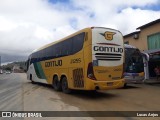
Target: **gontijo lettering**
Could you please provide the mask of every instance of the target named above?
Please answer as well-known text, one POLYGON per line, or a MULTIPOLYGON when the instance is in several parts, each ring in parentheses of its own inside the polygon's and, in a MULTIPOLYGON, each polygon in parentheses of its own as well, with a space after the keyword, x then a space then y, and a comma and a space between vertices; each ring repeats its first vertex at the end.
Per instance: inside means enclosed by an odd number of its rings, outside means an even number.
POLYGON ((62 60, 56 60, 58 61, 53 61, 45 62, 45 67, 51 67, 58 66, 62 66, 62 60))
POLYGON ((94 46, 93 50, 95 51, 106 52, 118 52, 116 53, 120 52, 118 53, 123 53, 123 48, 109 47, 98 46, 94 46))

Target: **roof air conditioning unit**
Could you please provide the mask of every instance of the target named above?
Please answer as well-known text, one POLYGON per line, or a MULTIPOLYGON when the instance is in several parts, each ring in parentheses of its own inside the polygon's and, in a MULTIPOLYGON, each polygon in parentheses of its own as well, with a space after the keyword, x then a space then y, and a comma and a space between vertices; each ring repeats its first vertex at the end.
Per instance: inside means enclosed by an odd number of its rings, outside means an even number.
POLYGON ((138 34, 134 34, 134 39, 138 39, 139 37, 139 35, 138 34))

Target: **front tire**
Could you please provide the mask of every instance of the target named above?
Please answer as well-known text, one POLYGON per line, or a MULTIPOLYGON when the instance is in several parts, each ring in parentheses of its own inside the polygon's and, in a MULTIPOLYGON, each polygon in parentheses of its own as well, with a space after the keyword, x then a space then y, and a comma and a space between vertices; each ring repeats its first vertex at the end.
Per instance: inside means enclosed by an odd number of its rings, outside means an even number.
POLYGON ((61 84, 59 80, 58 81, 58 76, 57 76, 55 77, 54 77, 52 85, 56 91, 61 91, 61 84))
POLYGON ((32 84, 36 84, 35 83, 32 78, 32 74, 30 74, 30 79, 32 84))
POLYGON ((71 93, 71 89, 68 88, 68 84, 67 79, 66 77, 63 77, 61 83, 62 87, 62 91, 67 94, 71 93))

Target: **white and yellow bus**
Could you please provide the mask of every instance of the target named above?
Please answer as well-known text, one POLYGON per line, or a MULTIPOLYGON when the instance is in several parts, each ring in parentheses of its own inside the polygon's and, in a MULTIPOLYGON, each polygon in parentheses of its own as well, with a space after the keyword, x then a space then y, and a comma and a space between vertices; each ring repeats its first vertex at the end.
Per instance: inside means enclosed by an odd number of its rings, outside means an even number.
POLYGON ((90 28, 86 28, 56 42, 47 45, 33 52, 29 57, 27 63, 27 78, 33 82, 37 82, 46 83, 52 85, 56 91, 62 90, 65 93, 69 93, 72 89, 79 90, 104 90, 123 87, 124 85, 123 71, 124 59, 124 51, 123 38, 122 34, 118 31, 113 29, 108 28, 96 27, 92 27, 90 28))
POLYGON ((125 83, 124 88, 125 86, 126 88, 127 84, 132 83, 142 83, 144 79, 144 67, 143 58, 141 53, 139 49, 134 46, 130 45, 124 44, 125 52, 125 62, 124 75, 125 83))

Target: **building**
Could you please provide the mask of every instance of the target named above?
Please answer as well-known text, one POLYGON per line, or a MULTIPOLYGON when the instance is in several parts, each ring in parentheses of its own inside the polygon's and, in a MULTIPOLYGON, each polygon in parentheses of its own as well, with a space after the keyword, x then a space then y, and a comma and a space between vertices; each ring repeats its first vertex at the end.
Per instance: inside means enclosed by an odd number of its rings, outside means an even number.
POLYGON ((134 32, 126 35, 124 37, 124 43, 125 43, 135 46, 141 50, 142 51, 150 50, 152 49, 156 49, 160 48, 160 19, 158 19, 156 20, 151 22, 147 24, 141 26, 136 29, 138 30, 134 32))
POLYGON ((145 73, 149 76, 146 76, 146 79, 148 79, 156 76, 154 70, 154 69, 156 66, 160 66, 160 19, 158 19, 156 20, 141 26, 137 28, 135 32, 128 34, 124 36, 124 43, 127 44, 132 45, 140 49, 141 52, 148 57, 144 62, 145 64, 145 68, 147 72, 145 73))

